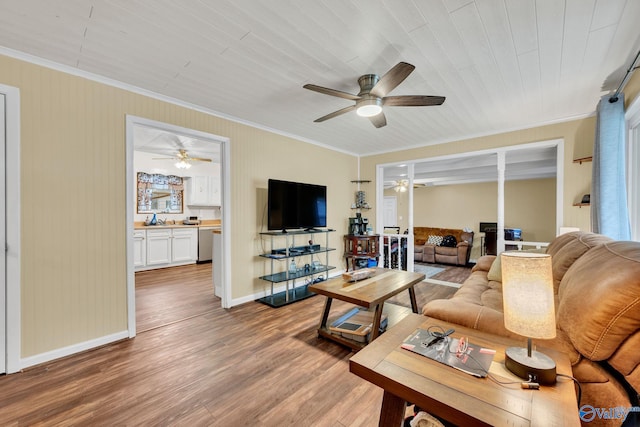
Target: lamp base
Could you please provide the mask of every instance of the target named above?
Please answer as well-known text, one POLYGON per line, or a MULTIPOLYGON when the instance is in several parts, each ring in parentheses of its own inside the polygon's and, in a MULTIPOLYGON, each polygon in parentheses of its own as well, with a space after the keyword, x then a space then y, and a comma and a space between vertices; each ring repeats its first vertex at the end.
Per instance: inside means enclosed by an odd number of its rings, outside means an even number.
POLYGON ((534 382, 545 385, 551 385, 556 383, 556 367, 555 363, 551 358, 544 354, 533 350, 529 358, 527 348, 517 347, 508 347, 505 352, 505 367, 510 371, 519 377, 528 380, 530 376, 535 378, 534 382))

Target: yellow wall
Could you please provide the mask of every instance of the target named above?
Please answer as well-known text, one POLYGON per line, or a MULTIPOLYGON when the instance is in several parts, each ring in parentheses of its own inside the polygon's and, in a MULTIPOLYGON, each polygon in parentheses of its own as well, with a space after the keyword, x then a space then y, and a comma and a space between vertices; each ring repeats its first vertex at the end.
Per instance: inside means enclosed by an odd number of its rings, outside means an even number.
MULTIPOLYGON (((328 185, 328 226, 337 229, 329 245, 340 248, 347 225, 354 189, 350 188, 349 181, 356 178, 357 158, 110 86, 8 57, 0 56, 0 83, 19 88, 21 100, 21 264, 22 358, 28 357, 127 330, 126 271, 126 238, 125 115, 133 115, 227 137, 231 140, 231 226, 232 298, 239 299, 268 288, 265 283, 256 279, 264 270, 264 262, 256 256, 260 251, 258 239, 264 207, 261 198, 270 177, 328 185)), ((331 252, 331 265, 341 266, 340 251, 331 252)))

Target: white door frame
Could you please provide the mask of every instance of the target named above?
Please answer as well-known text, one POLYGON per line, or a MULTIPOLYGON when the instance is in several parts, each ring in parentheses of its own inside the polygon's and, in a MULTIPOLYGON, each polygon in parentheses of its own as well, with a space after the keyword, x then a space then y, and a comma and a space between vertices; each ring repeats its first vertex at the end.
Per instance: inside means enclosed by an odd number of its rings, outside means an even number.
MULTIPOLYGON (((135 199, 134 190, 134 142, 133 129, 136 125, 154 128, 187 136, 202 140, 221 144, 222 207, 222 241, 223 247, 222 260, 222 287, 221 304, 224 309, 230 307, 230 299, 231 295, 230 288, 231 279, 230 266, 230 233, 231 227, 230 200, 230 140, 224 137, 135 116, 126 115, 126 210, 127 274, 127 297, 128 329, 129 337, 134 337, 136 333, 135 284, 135 270, 133 264, 133 242, 135 199)), ((211 292, 215 291, 211 283, 211 292)))
POLYGON ((4 338, 3 342, 5 359, 1 370, 11 374, 21 370, 21 306, 20 287, 21 283, 20 266, 20 205, 21 201, 20 190, 20 93, 18 88, 7 86, 0 84, 0 94, 4 94, 5 120, 4 129, 0 130, 5 132, 4 160, 3 165, 6 179, 4 187, 7 193, 1 194, 5 207, 0 214, 0 222, 5 228, 6 232, 5 239, 6 249, 4 261, 5 265, 5 274, 0 279, 0 289, 4 291, 1 300, 5 317, 1 322, 4 338))
POLYGON ((631 230, 631 240, 640 241, 640 201, 640 94, 630 104, 625 113, 625 119, 628 133, 627 142, 627 191, 629 215, 631 230))
MULTIPOLYGON (((555 139, 482 150, 447 155, 428 158, 415 159, 376 165, 376 200, 383 200, 384 184, 384 168, 404 164, 408 165, 409 193, 409 233, 412 237, 413 229, 413 191, 414 165, 420 163, 476 156, 486 154, 495 154, 502 158, 497 167, 504 167, 504 155, 512 151, 535 148, 550 147, 556 147, 556 216, 555 231, 558 236, 561 225, 563 227, 564 215, 564 138, 555 139)), ((498 243, 497 247, 498 253, 504 251, 504 238, 502 230, 504 229, 504 200, 498 197, 498 243)), ((376 212, 376 224, 377 230, 383 230, 383 210, 382 203, 377 203, 376 212)), ((409 254, 413 253, 409 247, 409 254)), ((501 185, 505 184, 503 179, 501 185)))

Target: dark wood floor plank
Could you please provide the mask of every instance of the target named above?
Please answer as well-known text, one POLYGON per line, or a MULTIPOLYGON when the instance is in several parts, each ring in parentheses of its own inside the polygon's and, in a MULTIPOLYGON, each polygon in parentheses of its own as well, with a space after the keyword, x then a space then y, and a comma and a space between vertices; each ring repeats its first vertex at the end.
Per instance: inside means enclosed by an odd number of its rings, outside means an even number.
MULTIPOLYGON (((314 426, 355 427, 376 425, 381 404, 382 390, 349 373, 348 360, 352 354, 349 349, 318 337, 316 331, 325 297, 317 296, 277 309, 253 301, 227 310, 221 308, 219 299, 212 295, 210 263, 141 273, 136 274, 138 317, 142 330, 137 337, 32 368, 22 373, 0 377, 0 425, 30 426, 75 425, 108 426, 176 425, 193 426, 314 426)), ((332 307, 332 313, 345 312, 353 306, 337 300, 332 307)))

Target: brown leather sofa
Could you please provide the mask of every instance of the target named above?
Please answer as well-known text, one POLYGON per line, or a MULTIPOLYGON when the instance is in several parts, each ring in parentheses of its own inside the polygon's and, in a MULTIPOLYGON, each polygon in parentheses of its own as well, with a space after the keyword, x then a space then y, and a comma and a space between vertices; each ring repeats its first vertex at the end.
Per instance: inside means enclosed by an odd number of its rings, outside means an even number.
MULTIPOLYGON (((574 377, 581 383, 582 395, 580 406, 589 405, 594 408, 630 408, 636 406, 640 382, 640 242, 615 241, 603 235, 583 232, 574 232, 559 236, 551 242, 546 252, 552 255, 552 265, 556 295, 557 337, 551 340, 536 340, 541 347, 551 347, 570 355, 574 377)), ((470 276, 450 300, 433 300, 423 307, 423 315, 501 335, 522 338, 505 329, 503 319, 500 263, 495 256, 484 256, 479 259, 470 276)), ((591 421, 583 420, 583 426, 614 426, 622 424, 622 419, 602 419, 596 415, 591 421)), ((631 412, 629 418, 640 414, 631 412)))
POLYGON ((474 235, 473 231, 469 232, 459 229, 438 228, 426 227, 414 227, 414 261, 432 263, 460 265, 465 265, 468 263, 472 248, 474 235), (457 245, 454 247, 443 246, 429 242, 430 236, 439 237, 444 237, 450 234, 456 238, 457 245))

